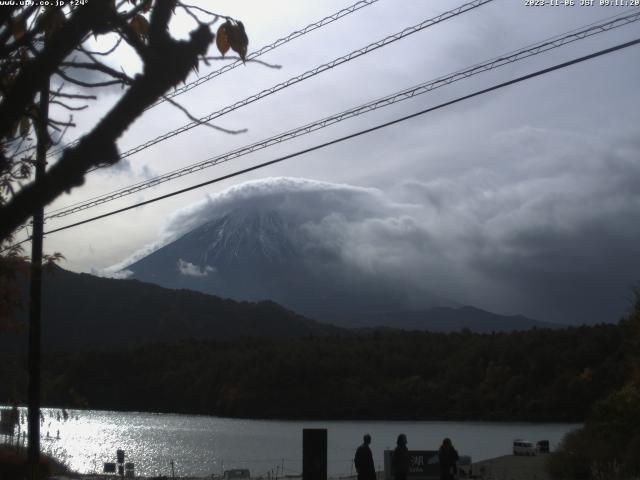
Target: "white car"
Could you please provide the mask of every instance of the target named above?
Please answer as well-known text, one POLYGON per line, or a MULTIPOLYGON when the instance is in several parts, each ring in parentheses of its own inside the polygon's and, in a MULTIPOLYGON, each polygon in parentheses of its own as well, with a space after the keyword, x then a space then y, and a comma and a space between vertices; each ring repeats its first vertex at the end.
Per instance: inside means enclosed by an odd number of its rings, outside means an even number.
POLYGON ((537 455, 537 449, 535 443, 527 440, 517 439, 513 441, 513 455, 521 455, 532 456, 537 455))

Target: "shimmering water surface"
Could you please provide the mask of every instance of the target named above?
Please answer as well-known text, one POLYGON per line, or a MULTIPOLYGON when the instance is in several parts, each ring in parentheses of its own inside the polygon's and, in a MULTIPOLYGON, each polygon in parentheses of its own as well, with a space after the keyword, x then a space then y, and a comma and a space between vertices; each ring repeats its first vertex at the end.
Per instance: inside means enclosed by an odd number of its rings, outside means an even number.
POLYGON ((328 428, 328 469, 331 476, 352 474, 352 460, 355 449, 361 442, 364 432, 373 436, 372 448, 376 465, 382 470, 384 449, 393 447, 398 433, 407 434, 410 449, 437 449, 444 437, 450 437, 461 454, 471 455, 474 461, 509 454, 513 439, 549 440, 552 446, 556 445, 565 433, 579 426, 575 424, 548 424, 472 422, 360 421, 285 421, 251 420, 169 414, 68 410, 69 418, 65 421, 60 410, 45 410, 41 429, 43 450, 51 452, 65 461, 73 470, 83 473, 101 473, 104 462, 114 462, 117 448, 125 449, 127 462, 134 462, 136 474, 145 476, 170 475, 173 460, 176 475, 191 476, 208 476, 232 468, 249 468, 253 477, 270 473, 277 476, 299 474, 302 468, 302 428, 328 428))

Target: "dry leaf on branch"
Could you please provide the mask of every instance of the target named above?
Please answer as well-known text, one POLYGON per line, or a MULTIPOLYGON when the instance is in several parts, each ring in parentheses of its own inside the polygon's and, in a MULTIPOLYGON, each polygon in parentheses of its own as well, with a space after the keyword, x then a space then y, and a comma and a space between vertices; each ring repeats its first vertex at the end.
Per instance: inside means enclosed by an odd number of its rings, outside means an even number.
POLYGON ((129 23, 132 29, 140 38, 144 40, 144 39, 148 38, 149 30, 150 26, 149 23, 145 17, 141 15, 135 15, 129 23))
POLYGON ((245 31, 244 26, 241 21, 233 22, 227 19, 218 29, 216 39, 216 44, 223 57, 230 48, 239 54, 240 58, 244 61, 246 56, 248 44, 248 38, 245 31))

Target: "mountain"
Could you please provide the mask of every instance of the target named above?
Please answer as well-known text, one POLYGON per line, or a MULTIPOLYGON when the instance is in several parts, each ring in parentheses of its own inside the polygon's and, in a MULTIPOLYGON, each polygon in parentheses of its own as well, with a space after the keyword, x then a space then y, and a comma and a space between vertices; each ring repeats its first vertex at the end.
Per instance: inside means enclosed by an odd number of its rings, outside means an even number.
MULTIPOLYGON (((206 341, 225 341, 248 337, 286 338, 340 334, 340 329, 310 320, 269 301, 254 303, 233 301, 191 291, 168 289, 134 280, 117 280, 70 272, 59 268, 43 276, 42 325, 43 349, 48 351, 109 349, 155 343, 172 343, 191 340, 206 341)), ((19 350, 19 343, 26 344, 26 334, 15 336, 3 335, 0 345, 4 349, 19 350)), ((26 318, 26 311, 19 314, 23 322, 26 318)))
POLYGON ((503 316, 459 304, 454 301, 440 297, 412 283, 401 282, 380 272, 357 268, 335 249, 328 248, 325 242, 319 242, 313 235, 315 225, 302 215, 290 215, 287 210, 258 202, 225 210, 172 242, 128 266, 126 270, 135 279, 177 289, 189 289, 243 301, 272 300, 305 316, 344 327, 385 327, 442 331, 453 331, 466 328, 476 331, 511 331, 552 325, 519 316, 503 316))
POLYGON ((443 307, 435 307, 427 310, 413 311, 386 312, 377 314, 365 315, 361 318, 353 318, 354 325, 358 323, 363 327, 370 325, 390 326, 401 329, 410 330, 427 330, 433 332, 452 332, 466 329, 479 333, 504 332, 511 332, 542 328, 552 329, 563 327, 558 324, 534 320, 521 315, 500 315, 470 306, 464 306, 459 308, 443 307))
POLYGON ((411 307, 426 308, 437 306, 456 306, 455 302, 444 299, 425 291, 412 291, 379 273, 373 274, 353 268, 334 252, 314 244, 305 230, 305 224, 275 210, 259 208, 240 208, 226 213, 198 227, 126 268, 132 274, 132 278, 170 288, 185 288, 238 300, 251 301, 272 300, 303 315, 325 322, 335 323, 346 327, 351 326, 350 317, 365 314, 401 310, 411 307))

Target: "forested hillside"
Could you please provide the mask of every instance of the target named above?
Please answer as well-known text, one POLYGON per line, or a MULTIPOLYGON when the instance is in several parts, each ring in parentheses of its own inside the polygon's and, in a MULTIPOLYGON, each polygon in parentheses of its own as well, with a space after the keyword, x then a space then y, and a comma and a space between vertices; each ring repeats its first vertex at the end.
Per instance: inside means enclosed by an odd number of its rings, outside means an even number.
MULTIPOLYGON (((366 418, 583 420, 594 402, 623 385, 629 376, 623 357, 623 349, 626 333, 623 325, 601 326, 495 334, 399 332, 373 332, 357 336, 310 337, 283 341, 266 339, 229 343, 187 343, 170 346, 152 346, 115 353, 84 353, 48 355, 44 362, 44 404, 54 406, 82 406, 87 408, 199 413, 226 416, 282 418, 366 418)), ((12 357, 13 367, 4 361, 0 376, 9 380, 0 384, 0 402, 13 395, 24 399, 24 364, 12 357)))
MULTIPOLYGON (((312 335, 320 336, 338 333, 341 329, 305 318, 270 301, 254 302, 238 302, 188 290, 173 290, 132 280, 111 279, 76 273, 55 267, 54 271, 45 273, 43 284, 42 342, 44 351, 78 351, 102 349, 134 348, 142 345, 193 340, 210 341, 227 341, 250 336, 282 339, 312 335)), ((26 351, 27 341, 26 328, 27 310, 16 311, 17 323, 26 326, 21 332, 3 332, 0 336, 0 350, 26 351)))

